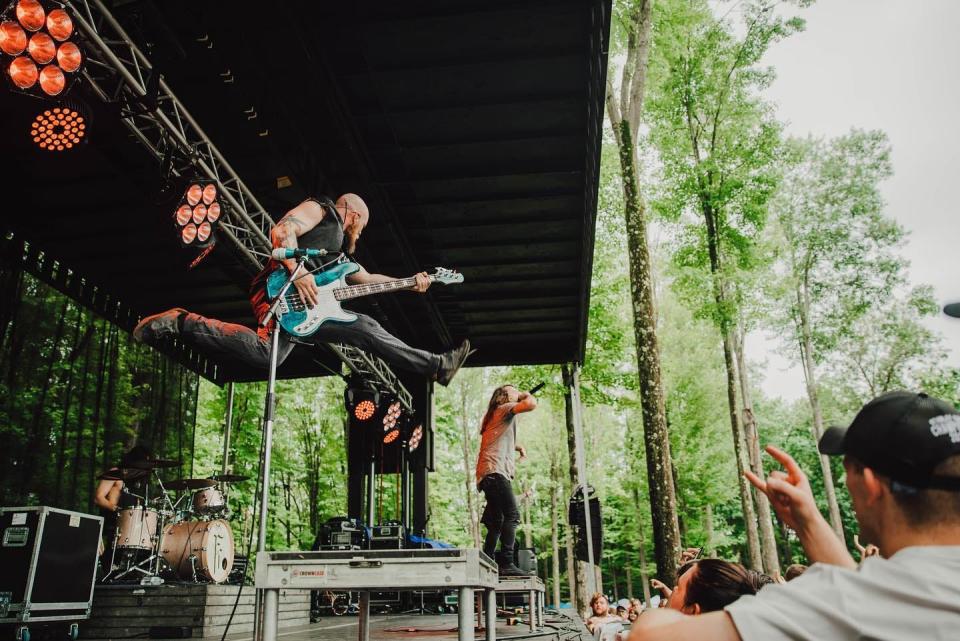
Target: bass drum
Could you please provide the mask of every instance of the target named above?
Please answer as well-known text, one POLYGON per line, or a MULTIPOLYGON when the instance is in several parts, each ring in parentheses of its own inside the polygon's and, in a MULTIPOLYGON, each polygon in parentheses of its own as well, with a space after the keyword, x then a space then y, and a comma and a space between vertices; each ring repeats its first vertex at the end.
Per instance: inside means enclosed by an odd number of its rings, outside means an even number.
POLYGON ((167 525, 164 529, 161 544, 161 554, 176 576, 183 580, 194 580, 194 568, 197 580, 221 583, 227 579, 233 566, 235 550, 232 531, 228 522, 223 520, 185 521, 167 525))

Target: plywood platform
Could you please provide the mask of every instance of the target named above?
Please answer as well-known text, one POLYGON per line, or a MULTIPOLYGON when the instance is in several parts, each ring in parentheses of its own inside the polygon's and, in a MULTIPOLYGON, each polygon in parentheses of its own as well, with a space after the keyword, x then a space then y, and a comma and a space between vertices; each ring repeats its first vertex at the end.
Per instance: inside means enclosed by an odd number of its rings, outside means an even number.
MULTIPOLYGON (((209 638, 222 636, 241 586, 222 585, 166 584, 159 586, 126 586, 104 585, 96 587, 91 618, 80 626, 80 638, 121 640, 148 637, 151 626, 190 627, 193 638, 209 638)), ((309 592, 304 590, 280 590, 280 629, 303 627, 309 624, 309 592)), ((255 592, 251 586, 245 586, 240 595, 230 628, 231 633, 252 633, 255 592)))

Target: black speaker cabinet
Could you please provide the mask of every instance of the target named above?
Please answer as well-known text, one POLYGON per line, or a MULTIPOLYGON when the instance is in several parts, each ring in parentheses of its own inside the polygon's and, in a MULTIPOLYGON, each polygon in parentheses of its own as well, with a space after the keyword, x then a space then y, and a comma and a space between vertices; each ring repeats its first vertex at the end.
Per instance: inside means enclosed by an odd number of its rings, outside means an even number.
POLYGON ((98 559, 98 548, 103 522, 101 517, 44 506, 26 507, 0 507, 0 623, 38 621, 74 621, 89 618, 98 559))

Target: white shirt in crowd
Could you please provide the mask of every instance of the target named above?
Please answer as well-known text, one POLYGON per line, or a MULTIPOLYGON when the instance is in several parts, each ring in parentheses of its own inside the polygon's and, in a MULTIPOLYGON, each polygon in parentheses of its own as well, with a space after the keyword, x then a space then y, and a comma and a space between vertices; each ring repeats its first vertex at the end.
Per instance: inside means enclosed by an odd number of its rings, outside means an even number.
POLYGON ((726 608, 743 641, 808 640, 812 641, 865 639, 883 641, 960 639, 960 546, 917 546, 902 549, 890 558, 870 557, 856 570, 816 563, 802 575, 787 584, 765 586, 756 596, 744 596, 726 608))

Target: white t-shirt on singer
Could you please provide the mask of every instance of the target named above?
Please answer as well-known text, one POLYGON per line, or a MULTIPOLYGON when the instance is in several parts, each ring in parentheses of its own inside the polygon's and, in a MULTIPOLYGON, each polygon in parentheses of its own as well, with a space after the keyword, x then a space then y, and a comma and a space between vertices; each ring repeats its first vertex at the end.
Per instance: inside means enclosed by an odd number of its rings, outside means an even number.
POLYGON ((801 641, 854 640, 900 641, 917 639, 942 640, 960 640, 960 546, 916 546, 902 549, 890 558, 870 557, 856 570, 816 563, 799 577, 786 584, 765 586, 756 596, 744 596, 726 608, 743 641, 774 641, 784 639, 801 641))

